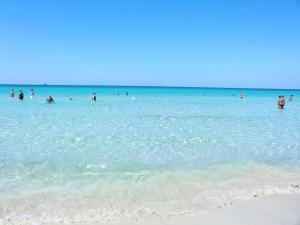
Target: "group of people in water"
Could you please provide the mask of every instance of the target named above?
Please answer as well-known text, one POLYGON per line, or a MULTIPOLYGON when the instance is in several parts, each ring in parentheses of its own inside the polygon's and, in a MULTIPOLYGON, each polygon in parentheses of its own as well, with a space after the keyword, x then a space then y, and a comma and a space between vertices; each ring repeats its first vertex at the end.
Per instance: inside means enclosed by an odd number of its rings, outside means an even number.
MULTIPOLYGON (((24 94, 22 90, 20 90, 18 95, 18 99, 21 101, 25 100, 24 99, 24 94)), ((49 95, 46 99, 46 103, 53 103, 54 101, 54 99, 50 96, 49 95)), ((30 98, 33 99, 35 95, 35 93, 33 89, 31 89, 30 94, 30 98)), ((11 89, 10 96, 12 98, 16 97, 15 96, 15 94, 14 89, 11 89)))
MULTIPOLYGON (((94 91, 92 94, 92 101, 95 102, 96 102, 97 99, 96 94, 94 91)), ((125 95, 126 96, 130 95, 129 94, 126 90, 125 95)), ((117 96, 121 95, 119 94, 121 93, 117 92, 117 96)), ((70 100, 72 100, 71 97, 70 100)))
MULTIPOLYGON (((51 95, 47 97, 45 101, 47 103, 54 103, 54 100, 52 96, 51 95)), ((24 97, 24 94, 22 90, 20 90, 19 93, 18 97, 20 101, 23 101, 24 97)), ((94 91, 92 94, 92 98, 91 98, 93 102, 96 102, 97 100, 96 94, 94 91)), ((16 97, 15 96, 15 94, 14 89, 11 89, 10 96, 12 98, 16 97)), ((30 98, 32 99, 34 97, 35 93, 33 89, 31 89, 30 94, 30 98)), ((130 94, 126 91, 125 94, 127 96, 130 94)), ((121 93, 117 92, 117 96, 121 95, 119 94, 121 93)), ((70 96, 69 100, 71 101, 73 100, 70 96)))
MULTIPOLYGON (((278 109, 284 109, 285 103, 285 97, 283 96, 279 96, 278 99, 277 103, 278 107, 278 109)), ((293 97, 295 96, 291 95, 289 97, 289 101, 291 102, 293 101, 293 97)), ((244 94, 242 91, 240 94, 240 98, 242 99, 244 98, 244 94)))
MULTIPOLYGON (((23 100, 24 98, 24 94, 22 90, 21 89, 18 96, 19 100, 23 100)), ((30 98, 32 99, 34 97, 35 93, 33 90, 34 89, 31 89, 30 94, 30 98)), ((13 98, 14 98, 15 94, 13 88, 10 93, 10 97, 13 98)))
MULTIPOLYGON (((279 96, 278 99, 277 104, 278 102, 278 109, 284 109, 285 103, 285 97, 283 96, 279 96)), ((291 95, 290 94, 289 99, 290 102, 293 101, 293 97, 295 96, 291 95)))
MULTIPOLYGON (((284 109, 285 103, 285 97, 283 96, 279 96, 278 99, 277 103, 278 105, 278 109, 284 109)), ((54 103, 54 100, 52 96, 51 95, 47 97, 45 101, 47 103, 54 103)), ((22 90, 20 90, 18 96, 19 100, 22 101, 23 101, 24 97, 24 94, 22 90)), ((96 94, 94 91, 92 94, 92 98, 91 98, 93 102, 96 102, 97 100, 96 94)), ((15 95, 14 89, 11 89, 10 96, 12 99, 13 97, 14 99, 15 95)), ((35 93, 33 89, 31 89, 30 94, 30 98, 32 99, 35 95, 35 93)), ((243 92, 240 93, 240 98, 242 99, 245 97, 243 92)), ((290 94, 289 99, 290 102, 293 101, 293 95, 291 95, 290 94)), ((126 97, 127 96, 129 95, 128 92, 125 92, 126 97)), ((121 93, 117 92, 117 96, 121 95, 119 94, 121 93)), ((72 98, 70 98, 70 101, 72 101, 72 98)))

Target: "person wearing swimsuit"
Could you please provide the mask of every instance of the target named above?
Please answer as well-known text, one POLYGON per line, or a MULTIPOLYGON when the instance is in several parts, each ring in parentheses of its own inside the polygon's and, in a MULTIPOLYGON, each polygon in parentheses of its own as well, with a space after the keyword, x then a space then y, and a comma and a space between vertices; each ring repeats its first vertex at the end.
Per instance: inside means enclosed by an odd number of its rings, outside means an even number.
POLYGON ((14 90, 12 89, 10 93, 10 97, 13 98, 14 98, 14 90))
POLYGON ((24 94, 21 89, 19 95, 19 100, 23 101, 22 100, 24 99, 24 94))
POLYGON ((54 98, 53 100, 52 96, 50 96, 46 99, 46 103, 50 103, 48 104, 53 103, 54 103, 54 98))
POLYGON ((31 89, 30 96, 31 100, 33 98, 35 94, 33 90, 34 89, 31 89))
POLYGON ((278 99, 278 104, 280 109, 284 109, 285 104, 285 100, 284 96, 280 96, 279 101, 278 99))
POLYGON ((92 96, 92 101, 96 102, 96 93, 94 92, 92 96))

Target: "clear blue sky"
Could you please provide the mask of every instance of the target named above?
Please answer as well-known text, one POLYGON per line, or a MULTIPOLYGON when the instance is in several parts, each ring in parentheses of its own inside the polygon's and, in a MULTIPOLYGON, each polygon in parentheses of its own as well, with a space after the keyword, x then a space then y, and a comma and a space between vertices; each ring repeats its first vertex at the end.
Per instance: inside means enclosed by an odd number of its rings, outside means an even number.
POLYGON ((52 0, 45 1, 21 0, 0 0, 0 83, 68 84, 127 85, 205 86, 224 87, 247 87, 300 88, 300 0, 211 0, 207 1, 195 0, 52 0))

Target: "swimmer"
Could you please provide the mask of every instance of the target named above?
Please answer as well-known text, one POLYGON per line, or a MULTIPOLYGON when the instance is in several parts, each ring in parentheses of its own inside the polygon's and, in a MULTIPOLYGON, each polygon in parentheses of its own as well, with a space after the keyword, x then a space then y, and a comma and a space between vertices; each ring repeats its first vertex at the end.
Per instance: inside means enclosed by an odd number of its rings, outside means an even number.
POLYGON ((285 104, 285 100, 284 96, 279 96, 278 103, 279 110, 280 109, 284 109, 285 104))
POLYGON ((240 98, 243 99, 244 97, 244 93, 242 91, 240 94, 240 98))
POLYGON ((92 96, 92 101, 96 102, 96 93, 94 92, 92 96))
POLYGON ((54 98, 53 100, 52 96, 50 96, 46 99, 46 103, 50 103, 48 104, 53 103, 54 103, 54 98))
POLYGON ((291 95, 290 94, 289 99, 290 102, 293 101, 293 95, 291 95))
POLYGON ((126 94, 127 97, 129 95, 127 91, 126 94))
POLYGON ((19 95, 19 100, 23 101, 24 97, 24 94, 21 89, 19 95))
POLYGON ((34 89, 31 89, 30 96, 31 100, 33 98, 35 94, 33 90, 34 89))
POLYGON ((71 102, 73 100, 71 96, 69 99, 71 102))
POLYGON ((117 96, 121 95, 119 94, 121 93, 117 92, 117 96))
POLYGON ((278 109, 282 108, 281 107, 280 105, 281 101, 281 97, 283 96, 278 96, 277 105, 278 105, 278 109))
POLYGON ((14 98, 14 89, 11 89, 10 96, 12 98, 14 98))

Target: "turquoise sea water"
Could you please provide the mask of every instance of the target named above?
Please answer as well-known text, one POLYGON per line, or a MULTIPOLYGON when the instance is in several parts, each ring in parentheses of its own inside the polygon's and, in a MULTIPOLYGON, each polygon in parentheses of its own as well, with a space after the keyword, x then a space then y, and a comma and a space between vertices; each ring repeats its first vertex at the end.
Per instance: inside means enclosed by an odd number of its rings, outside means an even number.
POLYGON ((0 219, 5 224, 42 224, 48 222, 74 223, 115 221, 125 219, 142 219, 146 220, 159 219, 178 214, 194 214, 206 212, 241 199, 251 198, 255 195, 299 191, 300 175, 300 90, 255 90, 192 88, 112 87, 66 86, 7 86, 0 86, 0 219), (277 110, 277 95, 286 95, 286 109, 277 110), (19 90, 24 90, 25 98, 23 102, 18 101, 17 96, 19 90), (55 100, 55 104, 45 104, 45 98, 51 94, 55 100), (97 102, 91 102, 91 92, 97 92, 97 102), (35 90, 36 96, 30 100, 29 95, 31 87, 35 90), (9 94, 11 88, 15 89, 16 97, 12 99, 9 94), (294 94, 294 101, 289 103, 288 98, 290 94, 294 94), (245 99, 240 99, 239 94, 242 90, 245 94, 245 99), (127 90, 130 96, 124 95, 127 90))

